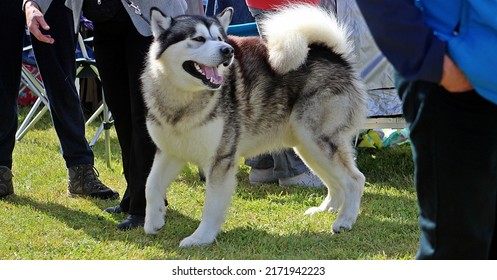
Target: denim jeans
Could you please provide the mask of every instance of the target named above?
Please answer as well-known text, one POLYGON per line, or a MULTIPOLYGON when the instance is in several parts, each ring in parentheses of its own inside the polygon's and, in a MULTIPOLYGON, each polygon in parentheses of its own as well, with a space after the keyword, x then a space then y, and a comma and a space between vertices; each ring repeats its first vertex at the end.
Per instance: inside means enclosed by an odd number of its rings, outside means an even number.
POLYGON ((303 173, 309 171, 308 167, 304 163, 295 152, 291 149, 286 149, 282 151, 270 154, 266 154, 262 155, 252 158, 246 160, 245 164, 253 168, 258 169, 264 169, 273 168, 273 173, 275 177, 279 179, 284 178, 293 177, 303 173))

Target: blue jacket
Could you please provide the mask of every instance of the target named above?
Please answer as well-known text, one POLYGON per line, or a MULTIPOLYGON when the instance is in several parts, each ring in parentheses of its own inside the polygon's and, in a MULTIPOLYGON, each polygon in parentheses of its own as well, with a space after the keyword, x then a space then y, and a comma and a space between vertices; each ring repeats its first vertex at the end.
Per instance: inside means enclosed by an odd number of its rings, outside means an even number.
POLYGON ((356 0, 374 38, 380 49, 400 74, 407 80, 419 80, 430 81, 438 84, 441 79, 444 53, 447 53, 463 71, 477 92, 486 99, 497 104, 497 32, 497 0, 356 0))

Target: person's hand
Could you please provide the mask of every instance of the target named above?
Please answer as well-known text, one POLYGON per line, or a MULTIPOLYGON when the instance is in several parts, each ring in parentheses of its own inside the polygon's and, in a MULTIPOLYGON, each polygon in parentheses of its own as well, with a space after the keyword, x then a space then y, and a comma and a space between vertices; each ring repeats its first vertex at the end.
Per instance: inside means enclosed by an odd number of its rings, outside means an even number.
POLYGON ((469 81, 461 70, 448 55, 444 55, 443 72, 441 82, 440 84, 448 91, 453 92, 463 92, 468 91, 473 89, 473 87, 469 81))
POLYGON ((50 28, 46 22, 42 13, 38 5, 33 1, 28 1, 25 5, 26 22, 29 30, 34 37, 40 41, 45 43, 52 44, 54 43, 54 39, 49 35, 42 34, 40 27, 44 30, 49 30, 50 28))

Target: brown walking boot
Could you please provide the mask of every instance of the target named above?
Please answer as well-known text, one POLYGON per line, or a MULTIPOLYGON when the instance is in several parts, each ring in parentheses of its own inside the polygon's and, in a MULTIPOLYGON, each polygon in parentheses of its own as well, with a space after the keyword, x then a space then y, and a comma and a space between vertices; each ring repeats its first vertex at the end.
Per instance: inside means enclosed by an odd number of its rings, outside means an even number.
POLYGON ((12 178, 13 176, 11 171, 8 167, 4 166, 0 166, 0 198, 10 195, 14 193, 13 186, 12 178))
POLYGON ((102 183, 98 178, 98 172, 93 165, 89 164, 85 165, 79 165, 68 168, 69 185, 68 186, 68 194, 70 197, 81 196, 91 197, 101 199, 119 199, 119 193, 109 188, 102 183))

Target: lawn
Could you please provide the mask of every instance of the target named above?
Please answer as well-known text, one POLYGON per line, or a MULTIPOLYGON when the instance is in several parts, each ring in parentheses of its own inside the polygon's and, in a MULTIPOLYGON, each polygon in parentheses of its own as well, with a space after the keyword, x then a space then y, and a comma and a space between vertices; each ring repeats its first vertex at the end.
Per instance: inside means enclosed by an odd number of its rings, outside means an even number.
MULTIPOLYGON (((59 148, 58 140, 47 113, 44 118, 16 144, 13 167, 15 195, 0 200, 0 260, 43 260, 50 259, 105 260, 109 259, 144 260, 159 259, 182 260, 246 260, 309 260, 346 260, 367 259, 384 260, 413 259, 418 245, 417 207, 412 175, 413 165, 409 146, 405 145, 377 150, 359 149, 357 155, 358 166, 365 175, 367 180, 359 217, 353 229, 339 234, 331 234, 331 225, 337 214, 332 213, 322 213, 311 216, 302 215, 307 208, 319 205, 327 192, 323 189, 309 189, 298 187, 283 187, 273 184, 253 186, 248 183, 249 168, 241 163, 238 175, 239 184, 230 207, 226 222, 215 243, 207 247, 182 249, 178 247, 180 241, 194 231, 200 222, 206 185, 199 180, 196 166, 186 165, 182 173, 169 189, 168 199, 170 204, 165 227, 157 236, 146 236, 141 228, 125 232, 116 230, 116 226, 126 214, 109 214, 101 210, 118 202, 91 199, 67 197, 67 172, 59 148)), ((113 128, 111 134, 112 161, 109 169, 105 163, 103 136, 95 146, 96 166, 104 183, 123 194, 125 189, 116 134, 113 128)), ((87 128, 87 136, 90 140, 98 127, 95 123, 87 128)), ((27 112, 23 109, 20 118, 27 112)))

